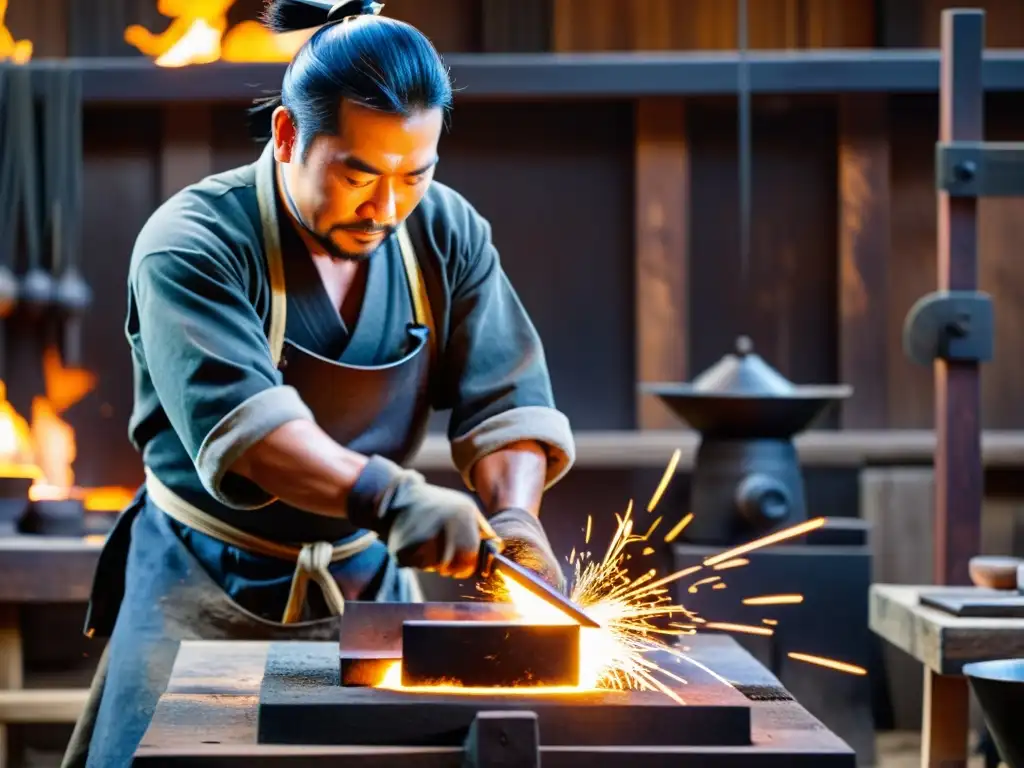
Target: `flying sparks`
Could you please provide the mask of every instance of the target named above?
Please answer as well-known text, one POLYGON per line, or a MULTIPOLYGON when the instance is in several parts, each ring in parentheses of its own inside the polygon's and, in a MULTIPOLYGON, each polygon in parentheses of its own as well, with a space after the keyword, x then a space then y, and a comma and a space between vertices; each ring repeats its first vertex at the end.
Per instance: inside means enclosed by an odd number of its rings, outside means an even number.
MULTIPOLYGON (((655 553, 648 541, 663 518, 659 516, 642 534, 634 532, 633 504, 631 500, 623 514, 615 514, 616 529, 601 559, 575 547, 567 560, 574 572, 569 597, 602 625, 598 628, 581 628, 579 685, 574 687, 545 688, 541 686, 477 689, 443 686, 444 692, 472 695, 577 693, 596 690, 638 690, 659 691, 680 704, 684 704, 678 689, 688 681, 663 665, 666 659, 685 662, 705 670, 725 685, 731 684, 686 654, 687 649, 676 642, 679 636, 692 635, 703 630, 773 636, 777 620, 764 618, 759 625, 713 621, 672 601, 670 585, 693 575, 696 579, 685 587, 693 595, 703 584, 716 591, 727 588, 721 573, 750 564, 742 555, 797 537, 824 525, 824 517, 807 521, 705 559, 702 564, 690 566, 661 577, 654 567, 634 576, 626 566, 632 545, 641 546, 644 556, 655 553), (707 576, 707 568, 716 572, 707 576)), ((514 605, 521 620, 536 624, 565 624, 571 618, 516 583, 500 578, 479 586, 486 598, 514 605)), ((859 675, 860 667, 821 657, 790 653, 789 658, 859 675)), ((799 595, 765 595, 745 598, 742 604, 754 606, 796 604, 804 599, 799 595)), ((652 512, 674 473, 680 454, 676 451, 646 511, 652 512)), ((400 662, 396 662, 380 686, 400 690, 413 690, 400 685, 400 662)), ((663 539, 669 543, 693 520, 692 512, 681 519, 663 539)), ((584 542, 589 545, 593 519, 588 516, 584 542)), ((432 686, 428 689, 435 693, 442 689, 432 686)))
POLYGON ((802 653, 790 652, 786 655, 792 659, 816 665, 851 674, 863 676, 868 673, 863 667, 823 657, 802 653))

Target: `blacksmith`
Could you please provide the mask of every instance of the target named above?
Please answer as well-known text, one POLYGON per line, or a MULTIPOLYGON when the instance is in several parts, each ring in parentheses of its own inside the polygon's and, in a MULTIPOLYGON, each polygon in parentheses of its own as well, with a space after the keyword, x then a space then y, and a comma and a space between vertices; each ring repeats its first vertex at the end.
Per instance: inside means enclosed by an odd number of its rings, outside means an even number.
POLYGON ((86 631, 108 641, 87 710, 76 729, 63 764, 115 768, 128 765, 146 729, 182 639, 336 639, 335 619, 347 600, 419 601, 416 568, 462 579, 475 573, 481 540, 480 508, 512 556, 564 589, 563 577, 538 518, 543 493, 569 471, 575 454, 569 423, 555 407, 541 340, 500 265, 488 223, 458 192, 434 180, 440 137, 453 96, 448 72, 430 42, 412 26, 379 15, 380 5, 362 0, 331 6, 321 0, 277 0, 266 17, 274 31, 318 28, 288 67, 279 103, 266 105, 271 137, 257 162, 207 178, 168 199, 143 227, 131 258, 127 333, 134 365, 135 402, 129 432, 144 461, 147 481, 108 539, 97 573, 86 631), (450 410, 450 451, 469 493, 437 486, 402 466, 422 444, 431 410, 450 410))

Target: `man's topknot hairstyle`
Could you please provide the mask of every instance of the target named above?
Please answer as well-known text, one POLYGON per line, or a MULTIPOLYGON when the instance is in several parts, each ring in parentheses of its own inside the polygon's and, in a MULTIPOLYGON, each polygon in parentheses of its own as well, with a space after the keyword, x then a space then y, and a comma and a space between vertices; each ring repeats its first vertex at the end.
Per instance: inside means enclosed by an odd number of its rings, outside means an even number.
POLYGON ((452 87, 449 73, 439 54, 426 36, 409 24, 378 15, 381 5, 370 0, 355 0, 336 4, 325 0, 270 0, 263 13, 263 23, 274 32, 289 32, 320 27, 300 49, 286 70, 280 95, 260 101, 252 112, 254 132, 264 140, 270 136, 270 115, 278 105, 286 106, 298 127, 300 146, 306 147, 315 135, 337 133, 338 112, 343 99, 380 112, 405 115, 421 109, 442 108, 446 113, 452 106, 452 87))

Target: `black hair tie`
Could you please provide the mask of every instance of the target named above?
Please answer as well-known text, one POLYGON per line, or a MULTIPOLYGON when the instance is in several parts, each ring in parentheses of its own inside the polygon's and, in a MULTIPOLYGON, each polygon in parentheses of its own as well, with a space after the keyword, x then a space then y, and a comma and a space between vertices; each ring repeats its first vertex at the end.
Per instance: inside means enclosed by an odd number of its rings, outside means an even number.
POLYGON ((348 21, 353 18, 365 15, 379 15, 384 5, 374 0, 347 0, 343 2, 336 3, 330 10, 328 14, 327 22, 332 23, 348 21))

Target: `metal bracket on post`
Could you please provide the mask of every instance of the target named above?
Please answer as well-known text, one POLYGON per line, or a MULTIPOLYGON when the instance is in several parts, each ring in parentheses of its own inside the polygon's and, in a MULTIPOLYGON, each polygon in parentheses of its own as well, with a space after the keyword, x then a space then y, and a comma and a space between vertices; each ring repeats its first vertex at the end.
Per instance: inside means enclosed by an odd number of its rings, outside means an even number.
POLYGON ((507 711, 479 711, 471 724, 464 746, 463 768, 540 768, 540 747, 538 719, 536 713, 529 711, 507 711))
POLYGON ((994 351, 994 312, 991 296, 979 291, 941 291, 928 294, 917 301, 906 316, 903 335, 904 352, 910 360, 920 365, 930 365, 937 359, 956 362, 986 362, 992 359, 994 351))
POLYGON ((1005 197, 1024 196, 1024 143, 1017 142, 1011 143, 958 141, 936 143, 936 186, 938 191, 945 192, 954 197, 1005 197))

